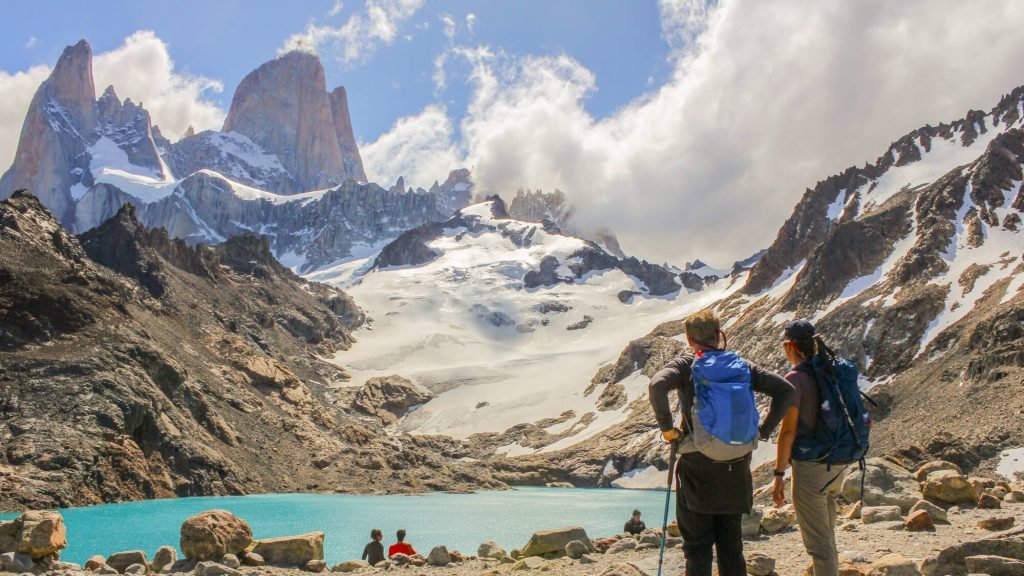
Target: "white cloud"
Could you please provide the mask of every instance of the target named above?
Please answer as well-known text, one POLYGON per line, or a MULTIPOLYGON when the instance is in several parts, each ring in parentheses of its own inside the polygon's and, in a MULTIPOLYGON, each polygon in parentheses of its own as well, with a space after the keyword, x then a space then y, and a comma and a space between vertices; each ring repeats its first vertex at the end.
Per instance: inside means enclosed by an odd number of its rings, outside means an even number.
POLYGON ((198 131, 221 128, 225 114, 219 106, 205 97, 209 92, 222 92, 224 86, 218 81, 176 70, 166 43, 150 31, 138 31, 126 39, 120 47, 108 52, 98 54, 94 59, 94 77, 98 94, 109 85, 113 85, 119 97, 143 104, 166 137, 175 140, 191 125, 198 131))
POLYGON ((26 49, 30 49, 36 46, 38 42, 38 39, 34 35, 29 37, 29 38, 26 42, 25 47, 26 49))
POLYGON ((443 32, 449 41, 453 40, 457 30, 457 25, 454 18, 450 14, 444 13, 438 17, 443 25, 443 32))
POLYGON ((453 127, 444 108, 436 105, 431 105, 418 115, 401 118, 394 124, 390 131, 372 143, 359 146, 365 166, 370 168, 367 172, 368 180, 386 185, 392 183, 400 176, 405 176, 407 185, 428 187, 435 180, 443 180, 451 169, 460 166, 461 158, 452 145, 453 127))
POLYGON ((723 264, 768 245, 806 187, 849 166, 874 160, 891 141, 920 126, 956 119, 972 108, 986 109, 1023 80, 1018 63, 1024 60, 1024 36, 1017 30, 1024 19, 1024 4, 1008 1, 987 3, 984 9, 956 0, 929 0, 845 2, 722 0, 710 9, 700 2, 662 0, 663 35, 673 49, 669 79, 602 120, 594 118, 584 108, 585 99, 600 84, 593 74, 569 56, 514 58, 482 48, 446 48, 470 64, 471 101, 457 140, 442 107, 430 107, 418 116, 405 119, 367 148, 375 153, 364 157, 370 175, 388 181, 403 173, 413 185, 426 185, 456 166, 470 166, 480 191, 510 193, 521 187, 565 190, 586 225, 609 226, 618 233, 626 250, 654 260, 678 262, 698 257, 723 264))
POLYGON ((474 32, 474 28, 477 20, 477 16, 473 13, 468 13, 465 18, 465 21, 468 32, 471 34, 474 32))
POLYGON ((0 108, 0 173, 6 170, 13 161, 16 151, 19 137, 26 113, 32 98, 41 82, 47 78, 50 72, 49 67, 40 65, 12 74, 0 70, 0 99, 4 104, 0 108))
MULTIPOLYGON (((94 79, 98 93, 113 83, 120 98, 129 98, 144 105, 165 135, 173 140, 180 136, 190 124, 198 130, 220 128, 225 113, 214 103, 204 98, 208 91, 218 92, 223 88, 218 81, 177 71, 169 54, 167 45, 150 31, 140 31, 127 38, 121 46, 109 52, 97 54, 94 59, 94 79)), ((50 75, 51 67, 42 65, 12 74, 0 70, 0 100, 5 104, 0 109, 0 170, 5 170, 13 161, 22 125, 32 98, 41 83, 50 75)))
POLYGON ((353 66, 365 62, 379 46, 392 44, 398 34, 399 27, 422 7, 426 0, 366 0, 363 11, 351 15, 340 27, 322 26, 310 22, 305 31, 291 35, 277 51, 281 54, 295 50, 318 53, 328 50, 333 54, 346 66, 353 66))
POLYGON ((342 0, 336 0, 330 9, 327 14, 328 17, 333 17, 338 15, 342 11, 344 6, 342 0))

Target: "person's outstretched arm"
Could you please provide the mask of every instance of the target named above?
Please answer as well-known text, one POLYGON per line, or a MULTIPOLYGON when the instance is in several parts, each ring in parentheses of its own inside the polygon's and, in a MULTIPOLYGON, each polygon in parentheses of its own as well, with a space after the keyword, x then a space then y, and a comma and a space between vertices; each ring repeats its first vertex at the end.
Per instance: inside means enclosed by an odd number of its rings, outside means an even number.
POLYGON ((796 392, 794 386, 777 374, 764 370, 752 364, 751 369, 752 387, 755 391, 769 396, 771 400, 768 413, 759 427, 759 434, 762 439, 769 437, 782 420, 786 412, 794 401, 796 392))
MULTIPOLYGON (((685 355, 681 355, 670 362, 653 376, 649 384, 649 399, 659 427, 665 439, 670 441, 676 439, 667 437, 672 434, 675 428, 674 417, 672 413, 669 395, 672 390, 676 391, 681 404, 683 384, 690 376, 690 363, 692 359, 685 355)), ((680 422, 680 427, 684 426, 680 422)))

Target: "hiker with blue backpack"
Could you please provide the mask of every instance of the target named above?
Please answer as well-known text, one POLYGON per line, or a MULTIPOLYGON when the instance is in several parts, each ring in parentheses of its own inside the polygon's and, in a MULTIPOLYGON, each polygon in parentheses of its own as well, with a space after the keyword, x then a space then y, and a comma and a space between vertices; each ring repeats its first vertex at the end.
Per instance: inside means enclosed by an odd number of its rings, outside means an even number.
POLYGON ((749 514, 753 506, 751 455, 759 438, 766 439, 782 419, 794 397, 794 387, 783 378, 748 362, 727 349, 727 340, 716 315, 710 309, 692 315, 685 320, 686 339, 694 355, 683 352, 656 374, 649 384, 649 398, 664 439, 678 449, 680 455, 675 469, 677 521, 683 538, 686 576, 708 576, 712 575, 713 547, 717 554, 719 576, 746 576, 741 525, 743 514, 749 514), (768 414, 761 424, 753 392, 765 394, 772 398, 768 414), (675 425, 668 394, 674 390, 678 394, 682 415, 679 427, 675 425))
POLYGON ((828 348, 811 323, 805 320, 797 320, 786 324, 783 341, 786 357, 794 368, 785 376, 798 392, 783 420, 777 447, 773 500, 778 507, 785 503, 785 471, 792 461, 792 494, 800 531, 805 548, 813 559, 813 576, 838 576, 839 560, 835 537, 838 496, 849 465, 863 461, 868 448, 869 419, 861 398, 856 366, 848 360, 838 357, 828 348))

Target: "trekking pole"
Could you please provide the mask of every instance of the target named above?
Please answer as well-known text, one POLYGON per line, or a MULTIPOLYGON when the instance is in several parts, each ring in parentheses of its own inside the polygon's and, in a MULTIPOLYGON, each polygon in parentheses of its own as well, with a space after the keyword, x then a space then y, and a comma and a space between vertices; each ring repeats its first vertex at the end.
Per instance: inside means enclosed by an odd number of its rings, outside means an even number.
POLYGON ((665 548, 667 533, 667 529, 674 473, 677 443, 673 441, 670 448, 670 453, 668 475, 663 522, 658 569, 657 575, 662 576, 662 572, 665 548))

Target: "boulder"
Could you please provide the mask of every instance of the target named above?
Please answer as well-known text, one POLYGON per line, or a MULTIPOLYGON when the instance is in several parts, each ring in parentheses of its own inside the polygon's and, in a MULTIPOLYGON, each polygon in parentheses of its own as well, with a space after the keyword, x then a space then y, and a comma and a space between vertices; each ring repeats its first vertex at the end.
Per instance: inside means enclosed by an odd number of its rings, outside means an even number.
POLYGON ((86 570, 92 571, 96 571, 107 563, 104 557, 100 555, 92 555, 86 562, 84 566, 86 570))
POLYGON ((451 563, 461 563, 466 561, 466 557, 458 550, 451 550, 450 553, 451 563))
POLYGON ((585 554, 578 559, 581 565, 593 564, 599 561, 588 554, 585 554))
POLYGON ((921 500, 910 509, 911 514, 918 511, 923 510, 928 512, 934 522, 943 523, 948 522, 948 518, 947 511, 940 507, 932 503, 925 500, 921 500))
POLYGON ((385 559, 375 564, 374 567, 380 569, 387 570, 391 568, 392 564, 391 560, 385 559))
POLYGON ((346 573, 352 572, 369 567, 369 563, 363 560, 348 560, 335 565, 331 568, 331 572, 346 573))
POLYGON ((533 570, 542 567, 546 561, 542 558, 535 556, 528 556, 514 563, 511 567, 511 571, 533 570))
MULTIPOLYGON (((879 458, 871 458, 866 463, 863 500, 865 506, 895 505, 900 507, 901 511, 906 512, 921 498, 920 485, 909 471, 887 460, 879 458)), ((841 492, 844 499, 851 503, 861 500, 861 482, 862 470, 853 470, 843 481, 841 492)))
POLYGON ((95 571, 96 574, 107 576, 112 576, 120 574, 118 571, 104 564, 100 568, 95 571))
POLYGON ((180 559, 170 565, 169 572, 174 573, 192 572, 196 568, 197 562, 186 559, 180 559))
POLYGON ((848 562, 840 562, 838 573, 838 576, 866 576, 867 572, 867 566, 863 570, 860 565, 848 562))
POLYGON ((9 521, 0 521, 0 553, 12 552, 17 551, 19 543, 18 536, 20 528, 16 520, 9 521))
POLYGON ((565 548, 565 555, 572 559, 580 559, 590 551, 583 543, 577 540, 575 540, 568 543, 565 548))
POLYGON ((241 576, 241 572, 237 570, 212 561, 201 561, 196 564, 194 571, 195 576, 241 576))
POLYGON ((869 576, 921 576, 914 561, 907 558, 899 554, 889 554, 870 564, 869 576))
POLYGON ((321 559, 315 559, 309 561, 301 567, 305 571, 315 573, 319 573, 323 572, 327 569, 327 565, 325 561, 321 559))
POLYGON ((177 561, 177 551, 173 548, 169 546, 160 546, 156 552, 150 564, 150 568, 152 571, 157 573, 162 572, 165 567, 168 567, 177 561))
POLYGON ((398 566, 402 566, 407 565, 411 563, 411 559, 408 555, 401 553, 397 553, 390 556, 390 561, 398 566))
POLYGON ((636 546, 635 550, 639 552, 639 551, 643 551, 657 549, 659 545, 651 543, 641 543, 636 546))
POLYGON ((633 550, 637 547, 637 542, 631 538, 629 538, 620 540, 609 547, 606 552, 608 554, 616 554, 628 551, 633 550))
POLYGON ((427 558, 427 563, 432 566, 444 567, 451 563, 451 556, 445 545, 434 546, 427 558))
POLYGON ((921 531, 934 530, 935 527, 934 522, 930 514, 927 510, 917 510, 908 516, 904 524, 905 529, 909 531, 921 531))
POLYGON ((743 514, 741 522, 741 530, 743 538, 757 538, 760 534, 761 528, 761 524, 763 513, 761 508, 755 507, 750 514, 743 514))
POLYGON ((197 561, 205 561, 218 560, 226 554, 239 554, 247 550, 253 542, 251 529, 247 523, 228 511, 220 510, 209 510, 190 517, 182 524, 180 532, 180 548, 187 559, 197 561))
POLYGON ((30 555, 18 552, 7 552, 0 555, 0 572, 22 573, 31 571, 33 567, 33 562, 30 555))
POLYGON ((509 556, 507 552, 503 547, 492 541, 487 541, 480 544, 477 553, 478 557, 483 558, 501 559, 501 558, 509 556))
POLYGON ((251 551, 263 557, 266 562, 273 565, 304 566, 312 560, 323 560, 323 552, 324 532, 313 532, 308 534, 258 540, 254 542, 251 551))
POLYGON ((975 494, 978 495, 982 494, 983 492, 996 486, 996 480, 989 478, 972 476, 974 477, 967 477, 966 480, 975 490, 975 494))
POLYGON ((667 528, 667 532, 668 536, 679 538, 681 535, 677 520, 673 520, 668 524, 667 528))
POLYGON ((434 396, 428 391, 422 390, 410 380, 396 375, 382 377, 376 377, 369 379, 363 387, 358 390, 352 405, 358 410, 367 414, 379 418, 384 425, 391 425, 401 418, 413 407, 427 402, 434 396))
POLYGON ((1011 503, 1024 503, 1024 491, 1013 490, 1008 493, 1004 498, 1004 502, 1011 503))
POLYGON ((957 465, 948 461, 938 460, 929 462, 921 466, 914 474, 914 478, 920 482, 922 482, 926 480, 929 474, 940 471, 949 470, 955 471, 957 474, 962 475, 963 473, 962 469, 957 465))
POLYGON ((54 511, 27 511, 14 521, 18 529, 18 550, 12 550, 29 555, 34 561, 52 555, 57 559, 61 550, 67 547, 66 528, 61 514, 54 511))
POLYGON ((562 552, 568 543, 575 540, 584 544, 588 551, 595 551, 594 546, 583 528, 578 526, 572 526, 551 530, 535 532, 522 551, 524 556, 541 556, 554 552, 562 552))
POLYGON ((769 576, 775 571, 776 561, 774 558, 758 552, 747 553, 745 557, 747 573, 753 576, 769 576))
POLYGON ((970 484, 964 476, 952 470, 943 470, 931 473, 923 483, 922 488, 923 495, 929 499, 950 504, 973 503, 977 500, 974 487, 970 484))
POLYGON ((646 576, 646 574, 635 566, 631 564, 622 562, 617 562, 606 567, 603 571, 599 573, 599 576, 646 576))
POLYGON ((227 566, 231 568, 238 568, 241 566, 241 562, 237 556, 233 554, 225 554, 220 560, 220 564, 227 566))
POLYGON ((991 531, 999 531, 1006 530, 1014 526, 1015 522, 1015 518, 1012 515, 1007 517, 1001 517, 989 518, 981 520, 976 524, 978 528, 991 531))
POLYGON ((980 555, 978 556, 971 556, 966 558, 966 566, 969 573, 976 574, 984 574, 990 576, 1019 576, 1024 574, 1024 561, 1003 557, 988 555, 980 555))
POLYGON ((986 492, 980 495, 977 502, 977 508, 982 509, 1001 509, 1001 500, 994 495, 986 492))
POLYGON ((870 524, 888 521, 898 521, 902 519, 901 511, 899 506, 891 505, 893 506, 867 506, 862 509, 861 520, 863 524, 870 524))
POLYGON ((649 529, 641 533, 639 538, 638 543, 642 545, 645 544, 651 544, 656 546, 660 546, 661 542, 661 537, 659 533, 653 530, 649 529))
POLYGON ((768 534, 775 534, 791 526, 796 523, 796 515, 792 507, 787 506, 780 508, 769 508, 764 511, 761 521, 761 528, 768 534))
POLYGON ((993 538, 959 543, 942 550, 935 558, 930 574, 941 576, 952 574, 967 574, 966 558, 973 556, 999 556, 1024 561, 1024 540, 1012 539, 998 539, 993 538))
POLYGON ((147 566, 142 564, 137 563, 131 565, 124 569, 123 574, 128 574, 139 575, 146 574, 149 570, 147 566))
POLYGON ((135 564, 141 564, 148 567, 148 560, 145 552, 138 550, 120 552, 110 555, 106 560, 106 565, 116 570, 122 574, 128 566, 135 564))
POLYGON ((243 565, 251 567, 257 567, 265 565, 265 559, 261 556, 253 552, 247 552, 242 555, 240 559, 243 565))

